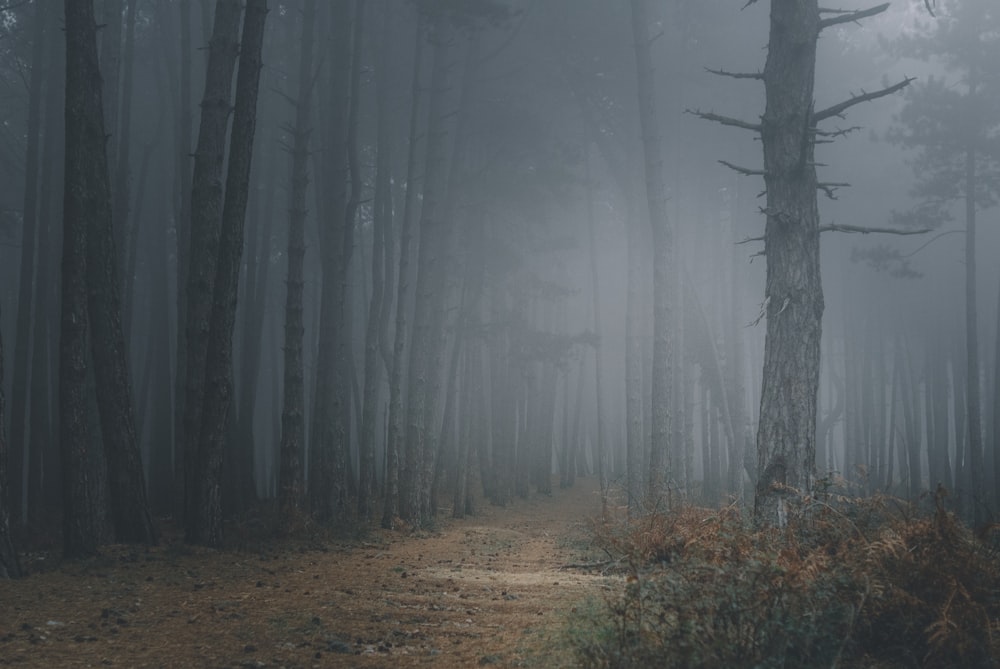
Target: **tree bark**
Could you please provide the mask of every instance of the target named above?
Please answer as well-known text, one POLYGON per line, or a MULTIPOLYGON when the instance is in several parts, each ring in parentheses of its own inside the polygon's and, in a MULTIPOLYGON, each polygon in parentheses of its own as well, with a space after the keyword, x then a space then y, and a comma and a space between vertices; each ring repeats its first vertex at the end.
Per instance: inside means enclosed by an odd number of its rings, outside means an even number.
POLYGON ((205 372, 205 386, 198 452, 198 510, 193 525, 186 526, 186 534, 196 543, 218 546, 222 541, 222 464, 225 442, 229 433, 233 388, 232 343, 244 239, 244 228, 253 151, 262 50, 268 0, 247 0, 241 42, 222 222, 216 267, 205 372))
POLYGON ((436 414, 438 395, 436 377, 441 371, 435 364, 439 354, 441 333, 446 283, 445 263, 449 221, 443 215, 447 158, 446 153, 448 120, 451 110, 447 108, 447 94, 450 84, 452 30, 447 17, 437 16, 433 21, 430 39, 433 53, 422 208, 419 225, 420 235, 415 293, 416 305, 409 358, 405 472, 407 496, 400 500, 401 516, 409 522, 419 525, 428 519, 430 487, 435 453, 436 429, 429 417, 436 414))
POLYGON ((60 443, 63 477, 63 518, 64 552, 69 558, 96 554, 101 530, 101 520, 106 510, 100 507, 95 482, 90 475, 87 370, 88 307, 87 302, 87 233, 91 219, 110 214, 101 210, 110 207, 110 190, 105 169, 103 176, 93 166, 98 157, 105 154, 105 136, 101 104, 101 77, 97 58, 96 25, 92 1, 65 0, 66 72, 66 139, 60 342, 60 380, 59 389, 60 443))
POLYGON ((21 570, 17 554, 11 536, 10 528, 9 497, 9 489, 7 473, 8 454, 5 430, 5 398, 3 392, 4 375, 3 364, 4 355, 2 333, 0 333, 0 579, 17 578, 21 577, 21 570))
POLYGON ((305 241, 306 199, 309 178, 308 163, 312 90, 313 51, 316 15, 316 0, 304 0, 301 46, 298 80, 298 95, 295 102, 295 119, 292 132, 293 140, 291 155, 291 188, 289 198, 288 265, 286 286, 283 407, 282 411, 279 474, 279 507, 286 522, 294 520, 301 509, 304 496, 304 472, 302 467, 305 442, 304 412, 305 404, 303 349, 304 328, 303 321, 303 302, 305 241))
POLYGON ((642 131, 646 196, 653 237, 653 314, 654 322, 652 376, 652 429, 648 489, 648 495, 653 506, 666 494, 668 503, 673 474, 669 440, 670 436, 673 382, 672 310, 673 230, 667 216, 662 153, 658 129, 652 59, 645 0, 631 0, 631 16, 638 82, 640 127, 642 131))
POLYGON ((409 140, 406 177, 406 190, 403 215, 400 230, 399 259, 396 292, 395 330, 389 388, 388 428, 386 454, 387 462, 382 527, 391 529, 395 516, 399 513, 400 487, 400 450, 404 443, 402 391, 407 335, 406 314, 410 276, 410 261, 412 237, 412 223, 415 213, 417 191, 415 182, 418 168, 418 130, 420 117, 421 81, 420 76, 423 58, 424 25, 422 16, 418 15, 414 49, 411 94, 411 105, 408 136, 409 140))
MULTIPOLYGON (((19 268, 17 309, 15 321, 14 362, 12 386, 10 447, 10 487, 9 508, 16 522, 22 522, 26 509, 24 471, 28 455, 26 425, 28 409, 30 362, 33 356, 31 347, 32 291, 35 281, 36 238, 38 223, 39 183, 43 85, 47 72, 44 63, 50 59, 45 49, 48 36, 47 25, 51 11, 42 3, 36 3, 35 7, 28 109, 25 164, 25 187, 23 201, 21 241, 21 256, 19 268)), ((50 79, 49 86, 53 88, 57 84, 50 79)))
POLYGON ((217 0, 212 38, 210 42, 200 126, 192 179, 190 245, 185 254, 188 259, 188 267, 185 324, 186 330, 183 450, 185 514, 184 519, 186 539, 195 543, 207 541, 213 530, 202 527, 202 507, 210 502, 202 497, 212 475, 202 470, 199 452, 213 296, 219 254, 223 207, 222 169, 225 158, 226 132, 231 107, 232 81, 238 50, 237 37, 242 10, 240 0, 217 0))
POLYGON ((767 195, 765 239, 767 266, 765 305, 767 322, 759 424, 757 436, 758 472, 754 511, 756 522, 767 525, 783 525, 791 497, 810 495, 814 478, 817 398, 819 374, 821 323, 824 305, 819 262, 819 228, 812 111, 817 36, 820 28, 817 0, 772 0, 768 54, 764 71, 766 106, 761 125, 767 195))

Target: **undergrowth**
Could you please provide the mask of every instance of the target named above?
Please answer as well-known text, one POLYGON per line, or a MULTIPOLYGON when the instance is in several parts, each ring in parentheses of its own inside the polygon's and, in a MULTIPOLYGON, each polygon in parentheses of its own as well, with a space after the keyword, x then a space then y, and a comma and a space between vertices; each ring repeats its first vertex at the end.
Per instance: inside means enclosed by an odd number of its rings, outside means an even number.
POLYGON ((918 515, 910 506, 892 498, 845 499, 829 495, 806 504, 784 529, 752 529, 734 507, 717 510, 688 507, 666 514, 654 514, 625 524, 595 523, 595 540, 622 569, 622 587, 578 610, 566 635, 582 667, 993 667, 1000 657, 1000 551, 992 528, 976 535, 944 509, 943 492, 939 492, 934 513, 918 515))

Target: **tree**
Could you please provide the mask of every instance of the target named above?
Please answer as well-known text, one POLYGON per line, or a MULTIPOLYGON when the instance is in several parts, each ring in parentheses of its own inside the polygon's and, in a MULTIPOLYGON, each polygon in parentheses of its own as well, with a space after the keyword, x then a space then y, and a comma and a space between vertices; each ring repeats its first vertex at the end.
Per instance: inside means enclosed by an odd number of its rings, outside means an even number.
POLYGON ((219 546, 222 540, 222 461, 233 394, 232 340, 235 321, 240 268, 242 264, 245 216, 249 190, 265 22, 267 11, 267 0, 248 0, 243 24, 226 184, 211 309, 202 414, 196 463, 197 471, 193 484, 199 486, 195 492, 198 502, 197 512, 185 529, 190 541, 219 546))
POLYGON ((298 76, 298 94, 295 100, 295 119, 292 128, 291 172, 289 202, 288 249, 288 272, 286 284, 284 365, 284 392, 282 414, 279 479, 279 504, 283 517, 289 520, 300 510, 304 495, 302 460, 305 443, 304 416, 304 372, 302 356, 304 331, 303 320, 303 263, 305 252, 304 230, 307 213, 305 208, 308 183, 308 161, 313 79, 313 50, 316 14, 316 0, 305 0, 303 7, 301 49, 298 76))
POLYGON ((183 435, 184 499, 184 523, 188 541, 204 541, 199 519, 203 503, 201 485, 207 474, 201 470, 198 456, 213 298, 222 222, 223 200, 223 166, 225 158, 226 134, 231 106, 232 81, 238 49, 236 40, 242 11, 239 0, 218 0, 215 6, 215 17, 209 49, 199 132, 192 179, 191 212, 189 247, 184 254, 188 259, 185 324, 186 328, 184 415, 183 435))
POLYGON ((652 440, 650 450, 648 495, 653 503, 670 490, 673 473, 669 444, 673 385, 672 368, 671 314, 673 301, 671 279, 673 268, 673 231, 666 212, 666 198, 662 156, 657 123, 652 61, 648 32, 645 0, 631 0, 632 25, 638 82, 639 112, 642 137, 648 211, 653 233, 654 331, 652 382, 652 440))
POLYGON ((3 346, 2 333, 0 333, 0 579, 11 578, 19 578, 21 574, 17 553, 14 547, 10 533, 9 490, 7 471, 8 452, 5 431, 5 400, 2 388, 4 379, 3 370, 3 346))
POLYGON ((944 1, 930 30, 905 36, 893 46, 903 55, 940 61, 947 73, 945 77, 933 77, 908 91, 906 103, 889 135, 890 141, 917 152, 913 167, 918 180, 912 191, 921 201, 908 218, 938 223, 951 218, 953 204, 962 205, 966 239, 965 254, 965 344, 966 419, 968 423, 968 484, 974 500, 975 520, 981 522, 984 462, 977 308, 976 255, 977 212, 996 204, 1000 198, 1000 78, 994 68, 1000 57, 1000 9, 987 0, 944 1))
POLYGON ((760 317, 767 320, 757 443, 757 481, 753 514, 759 524, 782 526, 796 498, 811 494, 815 471, 816 414, 819 378, 821 323, 824 305, 819 262, 820 224, 816 191, 833 187, 818 181, 814 154, 817 139, 830 135, 817 127, 821 122, 838 116, 854 105, 893 93, 908 85, 909 79, 871 93, 864 93, 824 109, 815 110, 813 97, 817 40, 822 30, 884 12, 888 4, 854 12, 821 9, 815 0, 772 0, 767 60, 762 73, 714 72, 723 76, 763 81, 767 106, 759 124, 703 112, 694 112, 707 120, 752 131, 761 136, 764 158, 763 171, 733 166, 738 173, 764 177, 767 196, 764 242, 767 265, 765 296, 760 317))
POLYGON ((87 234, 93 220, 102 217, 110 219, 110 188, 107 170, 95 169, 104 155, 105 141, 93 2, 65 1, 66 68, 66 139, 60 345, 60 376, 59 389, 60 443, 63 472, 64 553, 71 557, 95 554, 100 540, 102 516, 108 511, 99 504, 99 496, 90 473, 88 451, 90 447, 87 376, 88 372, 87 342, 89 321, 87 286, 87 234))

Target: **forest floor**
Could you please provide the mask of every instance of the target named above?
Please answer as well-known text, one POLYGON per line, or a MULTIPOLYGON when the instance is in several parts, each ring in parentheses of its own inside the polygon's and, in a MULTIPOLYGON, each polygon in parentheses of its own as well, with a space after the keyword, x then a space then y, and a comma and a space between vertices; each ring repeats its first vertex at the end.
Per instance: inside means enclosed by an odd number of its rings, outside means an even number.
POLYGON ((608 581, 598 572, 577 567, 600 559, 590 544, 589 521, 600 513, 599 493, 594 479, 581 479, 574 488, 518 500, 506 509, 481 503, 475 516, 455 521, 443 513, 435 529, 421 532, 370 530, 361 540, 341 541, 315 539, 217 551, 188 547, 175 540, 149 550, 123 546, 109 547, 100 558, 39 567, 44 556, 27 556, 33 573, 21 581, 0 582, 0 666, 255 667, 557 667, 574 665, 564 632, 576 609, 590 596, 600 597, 608 581))

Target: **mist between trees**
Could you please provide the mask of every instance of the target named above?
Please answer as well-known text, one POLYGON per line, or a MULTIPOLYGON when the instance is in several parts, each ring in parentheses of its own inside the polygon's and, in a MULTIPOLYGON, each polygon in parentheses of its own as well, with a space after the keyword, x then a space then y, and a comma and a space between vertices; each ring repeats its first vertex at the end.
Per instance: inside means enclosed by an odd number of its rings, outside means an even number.
POLYGON ((225 520, 266 502, 289 528, 309 515, 336 528, 364 524, 427 526, 437 514, 473 514, 480 499, 500 506, 588 475, 625 494, 630 516, 680 505, 738 503, 761 524, 781 525, 812 492, 838 485, 855 495, 881 491, 915 500, 941 485, 962 518, 988 523, 998 506, 1000 415, 996 209, 1000 126, 1000 10, 992 0, 903 0, 873 7, 850 0, 834 11, 809 0, 667 2, 584 0, 114 0, 57 3, 34 0, 0 7, 0 331, 4 335, 0 446, 0 566, 18 574, 9 534, 60 535, 67 555, 87 555, 109 540, 155 543, 158 517, 174 516, 192 544, 221 545, 225 520))

